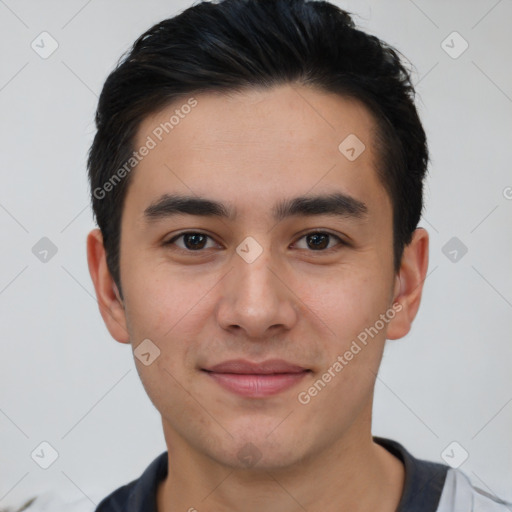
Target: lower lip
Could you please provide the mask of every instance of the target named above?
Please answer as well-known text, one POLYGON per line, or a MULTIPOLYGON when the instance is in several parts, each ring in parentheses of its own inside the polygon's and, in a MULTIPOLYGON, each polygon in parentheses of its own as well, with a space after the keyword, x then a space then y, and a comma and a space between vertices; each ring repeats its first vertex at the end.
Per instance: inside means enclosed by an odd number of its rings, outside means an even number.
POLYGON ((274 395, 290 388, 302 380, 309 371, 297 373, 273 374, 268 375, 254 374, 238 374, 207 372, 206 373, 225 389, 243 396, 256 398, 274 395))

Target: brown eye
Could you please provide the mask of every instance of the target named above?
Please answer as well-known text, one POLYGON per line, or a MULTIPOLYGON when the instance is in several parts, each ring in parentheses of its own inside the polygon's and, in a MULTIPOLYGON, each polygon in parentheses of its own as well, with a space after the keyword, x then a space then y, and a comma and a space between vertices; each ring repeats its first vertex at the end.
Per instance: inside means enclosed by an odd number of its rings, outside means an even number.
POLYGON ((177 240, 182 239, 183 241, 183 245, 177 244, 176 245, 180 248, 187 251, 199 251, 205 248, 207 241, 210 237, 204 233, 198 232, 185 232, 187 233, 182 233, 174 237, 164 245, 172 245, 176 243, 177 240))
POLYGON ((344 245, 343 240, 339 237, 330 233, 326 232, 312 232, 303 236, 300 240, 305 239, 306 241, 306 247, 304 248, 314 251, 323 251, 327 248, 330 249, 333 247, 328 247, 330 243, 333 239, 339 242, 337 245, 344 245))
MULTIPOLYGON (((311 252, 328 252, 332 249, 336 249, 336 246, 343 246, 347 244, 338 236, 328 232, 313 231, 303 236, 298 241, 305 240, 305 246, 297 248, 307 250, 311 252)), ((180 249, 186 252, 200 252, 204 249, 212 248, 216 244, 208 246, 208 241, 213 239, 207 234, 200 232, 184 232, 174 237, 165 243, 166 246, 175 245, 180 249), (176 243, 179 239, 180 243, 176 243)), ((300 242, 296 242, 296 245, 300 242)))

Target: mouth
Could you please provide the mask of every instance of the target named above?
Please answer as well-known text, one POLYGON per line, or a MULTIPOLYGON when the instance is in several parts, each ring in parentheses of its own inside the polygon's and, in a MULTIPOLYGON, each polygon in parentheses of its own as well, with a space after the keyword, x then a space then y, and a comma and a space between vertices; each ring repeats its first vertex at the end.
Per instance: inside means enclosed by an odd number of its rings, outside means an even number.
POLYGON ((224 362, 211 367, 202 369, 212 380, 226 390, 245 397, 260 398, 275 395, 288 389, 300 382, 312 370, 281 360, 275 359, 257 363, 253 363, 249 361, 239 359, 224 362))

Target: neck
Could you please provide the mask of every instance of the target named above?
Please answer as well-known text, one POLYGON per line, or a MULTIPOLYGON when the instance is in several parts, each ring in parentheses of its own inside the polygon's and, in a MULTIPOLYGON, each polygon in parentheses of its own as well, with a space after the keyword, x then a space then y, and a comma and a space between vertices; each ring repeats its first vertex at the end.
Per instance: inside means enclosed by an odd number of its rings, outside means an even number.
POLYGON ((277 470, 239 469, 225 466, 195 450, 164 423, 164 431, 168 448, 168 476, 157 489, 157 512, 195 511, 200 512, 230 511, 259 512, 263 510, 270 512, 290 512, 300 510, 320 510, 326 512, 378 510, 382 512, 395 512, 402 495, 405 475, 403 463, 381 446, 373 442, 370 429, 371 409, 363 426, 360 422, 355 422, 346 434, 328 449, 302 459, 299 464, 277 470))

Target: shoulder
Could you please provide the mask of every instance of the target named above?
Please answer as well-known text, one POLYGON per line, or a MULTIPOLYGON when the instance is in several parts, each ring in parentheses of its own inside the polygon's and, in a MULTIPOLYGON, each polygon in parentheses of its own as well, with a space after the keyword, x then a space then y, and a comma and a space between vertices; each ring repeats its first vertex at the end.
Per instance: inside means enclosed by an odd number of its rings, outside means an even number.
POLYGON ((167 476, 168 466, 167 452, 163 452, 151 462, 151 463, 144 471, 140 477, 126 484, 114 491, 103 499, 96 508, 94 512, 118 512, 121 510, 124 512, 151 512, 156 511, 156 493, 159 482, 167 476))
POLYGON ((426 512, 512 512, 512 502, 507 502, 472 484, 471 480, 462 470, 453 468, 443 463, 421 459, 414 456, 402 445, 394 440, 373 436, 375 442, 379 443, 402 461, 405 467, 405 481, 403 494, 397 512, 407 512, 419 510, 426 512))
POLYGON ((138 485, 140 479, 137 479, 115 490, 101 500, 94 512, 113 512, 121 510, 128 504, 131 496, 138 485))
POLYGON ((456 512, 460 511, 475 512, 510 512, 512 509, 512 502, 505 501, 473 485, 467 475, 458 469, 450 468, 447 473, 443 490, 439 503, 438 508, 436 512, 456 512))
MULTIPOLYGON (((94 502, 99 498, 90 492, 87 497, 76 493, 67 493, 48 491, 38 494, 20 507, 12 510, 12 512, 19 512, 23 511, 32 512, 94 512, 95 508, 94 502)), ((6 510, 11 511, 11 509, 6 510)))

